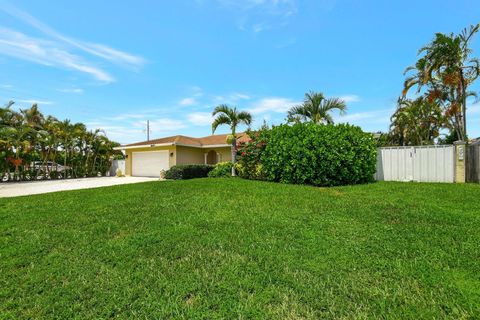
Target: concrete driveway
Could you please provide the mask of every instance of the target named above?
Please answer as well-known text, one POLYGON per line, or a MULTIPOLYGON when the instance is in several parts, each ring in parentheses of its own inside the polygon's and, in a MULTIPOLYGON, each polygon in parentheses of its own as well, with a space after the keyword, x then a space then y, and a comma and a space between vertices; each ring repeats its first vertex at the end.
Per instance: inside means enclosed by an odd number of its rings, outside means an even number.
POLYGON ((138 177, 99 177, 97 178, 67 179, 65 180, 38 181, 30 182, 8 183, 0 183, 0 197, 12 197, 46 193, 62 191, 94 188, 110 186, 116 185, 138 183, 152 181, 158 181, 158 178, 138 177))

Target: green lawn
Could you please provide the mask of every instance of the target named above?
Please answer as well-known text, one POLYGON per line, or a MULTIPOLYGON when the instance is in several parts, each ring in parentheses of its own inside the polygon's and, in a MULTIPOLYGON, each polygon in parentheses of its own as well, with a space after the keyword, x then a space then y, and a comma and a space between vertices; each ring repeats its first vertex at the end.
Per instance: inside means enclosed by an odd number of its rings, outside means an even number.
POLYGON ((351 187, 319 188, 248 181, 237 179, 199 179, 190 181, 156 182, 0 200, 0 318, 186 318, 268 318, 272 319, 323 318, 347 319, 358 318, 449 318, 453 319, 480 318, 480 185, 381 183, 351 187))

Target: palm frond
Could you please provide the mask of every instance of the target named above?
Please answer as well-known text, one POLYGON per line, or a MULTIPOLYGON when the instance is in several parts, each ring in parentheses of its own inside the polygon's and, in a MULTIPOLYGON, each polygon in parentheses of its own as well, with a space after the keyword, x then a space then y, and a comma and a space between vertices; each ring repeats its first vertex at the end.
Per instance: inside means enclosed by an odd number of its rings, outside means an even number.
POLYGON ((217 116, 216 115, 221 113, 225 114, 229 116, 231 116, 234 109, 225 104, 221 104, 214 108, 214 110, 212 113, 213 116, 217 116))
POLYGON ((341 115, 345 114, 347 110, 347 107, 346 102, 338 98, 331 98, 326 100, 325 100, 323 104, 323 109, 326 111, 335 110, 339 110, 339 111, 341 115))
POLYGON ((334 122, 333 118, 330 114, 326 114, 324 117, 326 123, 329 124, 333 124, 334 122))
POLYGON ((212 133, 214 133, 218 127, 219 126, 224 124, 231 125, 232 123, 231 118, 229 117, 225 114, 218 114, 217 116, 212 123, 212 133))
POLYGON ((296 123, 297 122, 301 122, 301 121, 306 119, 306 109, 304 105, 299 105, 301 106, 295 106, 293 107, 288 110, 287 115, 287 121, 290 122, 296 123))
POLYGON ((248 126, 250 126, 252 122, 252 116, 249 112, 243 111, 242 111, 237 114, 237 118, 240 123, 243 123, 247 125, 248 126))

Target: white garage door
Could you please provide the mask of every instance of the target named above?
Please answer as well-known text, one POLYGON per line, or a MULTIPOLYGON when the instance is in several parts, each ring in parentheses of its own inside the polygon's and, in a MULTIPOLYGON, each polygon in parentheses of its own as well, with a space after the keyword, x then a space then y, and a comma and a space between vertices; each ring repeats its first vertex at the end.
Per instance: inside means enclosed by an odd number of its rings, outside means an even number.
POLYGON ((169 151, 153 151, 151 152, 133 152, 132 157, 132 176, 151 177, 159 177, 161 170, 169 170, 169 151))

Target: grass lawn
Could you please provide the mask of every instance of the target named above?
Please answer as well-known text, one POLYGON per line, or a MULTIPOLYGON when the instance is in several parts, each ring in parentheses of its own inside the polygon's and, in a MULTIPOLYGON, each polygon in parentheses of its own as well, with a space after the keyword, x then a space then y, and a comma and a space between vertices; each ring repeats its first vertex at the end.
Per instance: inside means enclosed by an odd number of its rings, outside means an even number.
POLYGON ((199 179, 190 181, 156 182, 58 193, 0 200, 0 318, 186 318, 268 318, 272 319, 323 318, 347 319, 356 318, 453 318, 480 318, 480 185, 385 183, 348 187, 320 188, 249 181, 237 179, 199 179))

